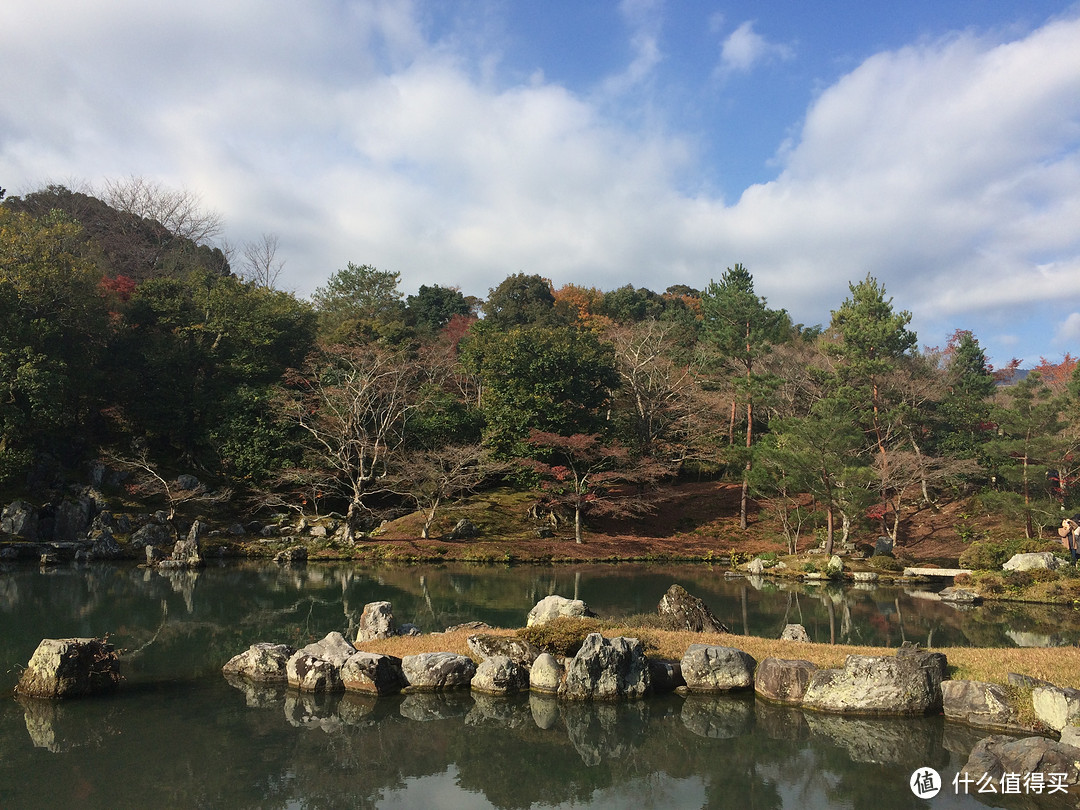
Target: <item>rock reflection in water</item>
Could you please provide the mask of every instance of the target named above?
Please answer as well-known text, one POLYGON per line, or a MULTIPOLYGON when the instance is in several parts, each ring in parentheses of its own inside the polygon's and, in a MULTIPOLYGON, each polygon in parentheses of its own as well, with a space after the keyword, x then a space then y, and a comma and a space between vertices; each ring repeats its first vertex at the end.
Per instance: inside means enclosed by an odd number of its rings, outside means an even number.
POLYGON ((715 696, 697 695, 688 695, 683 704, 681 715, 684 726, 696 735, 712 739, 729 739, 744 736, 752 731, 754 723, 754 699, 752 695, 719 695, 715 696))

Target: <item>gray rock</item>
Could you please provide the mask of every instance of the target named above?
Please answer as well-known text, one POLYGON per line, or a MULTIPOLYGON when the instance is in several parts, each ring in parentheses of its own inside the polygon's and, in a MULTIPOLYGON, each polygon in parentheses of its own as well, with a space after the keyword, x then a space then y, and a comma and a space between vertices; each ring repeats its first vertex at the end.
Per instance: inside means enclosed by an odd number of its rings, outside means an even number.
POLYGON ((151 546, 164 546, 175 542, 175 537, 171 529, 167 526, 157 522, 150 522, 131 534, 129 545, 135 549, 151 546))
POLYGON ((891 556, 893 552, 893 541, 887 536, 881 536, 876 539, 875 545, 874 554, 879 555, 891 556))
POLYGON ((1080 727, 1070 725, 1065 727, 1061 730, 1060 737, 1060 741, 1063 745, 1067 745, 1080 750, 1080 727))
POLYGON ((468 539, 476 537, 480 535, 480 531, 473 523, 466 519, 461 519, 455 525, 451 532, 447 535, 447 539, 452 540, 468 539))
POLYGON ((586 638, 577 654, 567 664, 565 677, 558 690, 558 697, 569 700, 600 700, 633 699, 644 697, 650 690, 651 682, 643 644, 639 639, 619 637, 607 639, 598 633, 591 633, 586 638))
POLYGON ((982 727, 1007 729, 1019 728, 1017 713, 1010 704, 1005 688, 997 684, 967 680, 944 680, 941 685, 943 710, 946 718, 982 727))
POLYGON ((677 628, 695 632, 727 633, 729 629, 714 616, 703 600, 690 594, 681 585, 673 584, 660 600, 657 611, 660 616, 669 618, 677 628))
POLYGON ((941 600, 947 602, 958 604, 978 604, 983 600, 973 589, 957 586, 949 586, 942 590, 939 594, 941 600))
POLYGON ((812 674, 818 667, 807 660, 780 659, 768 656, 758 664, 754 677, 754 687, 756 694, 770 701, 791 704, 801 704, 812 674))
POLYGON ((199 480, 196 476, 188 474, 180 474, 175 481, 177 488, 184 491, 195 491, 199 489, 201 485, 199 480))
POLYGON ((354 652, 344 663, 341 668, 341 680, 346 691, 353 691, 373 693, 379 695, 387 695, 399 693, 407 684, 402 668, 402 659, 393 656, 362 652, 354 652))
POLYGON ((310 528, 309 535, 316 538, 325 538, 328 534, 327 526, 317 525, 310 528))
POLYGON ((1042 737, 1031 737, 1019 739, 1002 735, 995 735, 984 739, 976 744, 961 772, 971 779, 979 779, 985 774, 996 784, 1004 773, 1030 774, 1039 773, 1044 775, 1045 784, 1049 784, 1053 774, 1062 774, 1061 784, 1074 785, 1080 782, 1080 765, 1073 747, 1042 737))
POLYGON ((341 680, 340 667, 328 661, 299 650, 286 661, 286 673, 289 686, 304 692, 317 693, 331 693, 344 691, 344 686, 341 680))
POLYGON ((410 690, 434 691, 467 688, 476 672, 476 665, 469 657, 448 652, 433 652, 402 657, 402 669, 410 690))
POLYGON ((148 566, 156 566, 166 558, 165 551, 159 547, 151 545, 147 545, 145 548, 145 561, 148 566))
POLYGON ((335 631, 329 633, 322 639, 307 645, 299 650, 301 652, 328 662, 339 668, 352 656, 356 654, 357 650, 352 644, 347 641, 341 633, 335 631))
POLYGON ((397 635, 402 636, 419 636, 423 634, 419 627, 412 623, 404 623, 397 628, 397 635))
POLYGON ((825 669, 814 671, 803 699, 803 707, 839 713, 897 715, 920 715, 940 709, 942 674, 940 660, 927 653, 891 657, 849 655, 843 669, 825 669))
POLYGON ((785 626, 780 637, 781 640, 804 642, 809 642, 811 641, 804 626, 800 624, 789 624, 785 626))
POLYGON ((534 660, 541 654, 542 650, 526 640, 520 638, 499 636, 487 634, 479 634, 467 637, 467 645, 474 658, 484 660, 493 656, 505 656, 526 669, 531 668, 534 660))
POLYGON ((555 658, 548 653, 542 653, 533 661, 530 671, 530 689, 537 692, 553 694, 557 692, 562 681, 564 672, 563 668, 555 658))
POLYGON ((102 640, 90 638, 43 639, 34 652, 15 689, 16 694, 39 698, 61 698, 86 696, 106 692, 115 688, 121 679, 118 669, 118 657, 113 646, 102 640))
POLYGON ((1046 725, 1056 731, 1060 731, 1067 726, 1075 724, 1080 718, 1080 690, 1050 686, 1041 686, 1032 690, 1032 704, 1037 718, 1046 725))
POLYGON ((306 547, 302 545, 296 545, 283 550, 275 555, 273 559, 276 564, 284 566, 289 565, 296 565, 306 563, 308 556, 308 551, 306 547))
POLYGON ((1010 558, 1003 566, 1003 570, 1012 571, 1025 571, 1041 569, 1056 570, 1064 563, 1051 552, 1039 552, 1017 554, 1010 558))
POLYGON ((200 553, 198 542, 193 536, 198 533, 193 529, 186 539, 176 542, 169 558, 160 562, 158 567, 171 568, 196 568, 203 565, 203 560, 200 553))
POLYGON ((101 530, 97 537, 93 539, 93 543, 90 550, 92 557, 99 559, 114 559, 122 553, 121 549, 114 536, 112 530, 106 527, 101 530))
POLYGON ((490 695, 506 695, 529 690, 529 671, 519 663, 504 655, 494 655, 484 659, 477 668, 471 682, 472 691, 490 695))
POLYGON ((845 568, 842 560, 839 556, 834 554, 830 558, 826 566, 826 573, 830 576, 837 576, 841 574, 845 568))
POLYGON ((871 583, 875 582, 879 579, 879 575, 875 572, 869 571, 857 571, 852 574, 853 581, 860 583, 871 583))
POLYGON ((572 600, 556 595, 551 595, 539 601, 530 611, 527 617, 527 626, 542 625, 561 617, 575 618, 588 617, 595 618, 596 614, 592 612, 582 600, 572 600))
POLYGON ((749 563, 746 570, 753 575, 759 575, 763 574, 765 570, 764 561, 760 558, 756 558, 749 563))
POLYGON ((35 507, 25 501, 17 500, 4 507, 0 515, 0 533, 11 535, 19 539, 34 542, 39 541, 39 512, 35 507))
POLYGON ((392 604, 387 601, 379 601, 366 604, 361 615, 356 639, 358 643, 393 637, 397 634, 397 626, 392 611, 392 604))
POLYGON ((90 527, 94 504, 92 500, 84 495, 75 500, 64 500, 56 506, 53 519, 53 539, 58 542, 72 542, 78 539, 85 537, 90 527))
POLYGON ((688 691, 710 693, 752 688, 754 683, 754 672, 757 661, 744 651, 729 647, 698 644, 691 644, 681 660, 681 669, 688 691))
POLYGON ((286 666, 289 659, 295 652, 294 648, 283 644, 257 643, 228 661, 223 667, 223 674, 237 676, 256 683, 269 684, 285 684, 288 680, 286 666))

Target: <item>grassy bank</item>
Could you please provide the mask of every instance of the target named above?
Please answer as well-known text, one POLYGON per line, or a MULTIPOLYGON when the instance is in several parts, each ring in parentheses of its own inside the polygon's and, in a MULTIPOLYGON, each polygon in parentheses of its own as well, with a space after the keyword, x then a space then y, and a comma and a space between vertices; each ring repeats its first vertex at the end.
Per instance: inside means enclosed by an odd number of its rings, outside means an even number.
MULTIPOLYGON (((646 643, 648 655, 679 660, 691 644, 702 643, 733 647, 743 650, 759 661, 767 657, 806 659, 820 667, 841 667, 847 655, 894 655, 895 648, 868 647, 794 642, 730 634, 695 633, 626 625, 610 622, 595 622, 595 630, 609 636, 620 635, 640 638, 646 643)), ((1061 686, 1080 688, 1080 647, 1046 648, 984 648, 950 647, 933 649, 947 655, 951 678, 1007 684, 1009 673, 1017 673, 1048 681, 1061 686)), ((468 655, 467 637, 477 630, 459 630, 454 632, 410 637, 399 637, 357 645, 363 650, 401 656, 427 652, 446 651, 468 655)), ((520 630, 497 629, 483 632, 504 636, 519 635, 520 630)))

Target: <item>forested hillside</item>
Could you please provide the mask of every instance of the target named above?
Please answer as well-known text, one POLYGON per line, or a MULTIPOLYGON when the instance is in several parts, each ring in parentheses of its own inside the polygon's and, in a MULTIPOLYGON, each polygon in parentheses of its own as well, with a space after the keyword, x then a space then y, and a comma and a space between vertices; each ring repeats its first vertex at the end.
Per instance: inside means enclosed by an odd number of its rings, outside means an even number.
POLYGON ((896 541, 905 515, 917 506, 979 493, 982 506, 1019 520, 1031 537, 1080 508, 1080 372, 1074 359, 1044 363, 1011 386, 1015 366, 991 370, 975 335, 958 330, 943 348, 920 347, 909 321, 871 274, 853 281, 825 327, 806 327, 756 294, 751 270, 734 263, 698 288, 553 288, 549 280, 524 273, 509 275, 480 301, 451 286, 424 286, 406 297, 398 272, 349 262, 307 300, 275 288, 275 237, 236 255, 213 245, 222 224, 168 191, 136 181, 111 187, 109 202, 56 186, 0 204, 0 489, 35 500, 86 478, 91 463, 138 471, 148 483, 191 471, 229 493, 235 510, 288 509, 344 513, 350 542, 388 515, 419 512, 425 535, 444 504, 497 483, 535 492, 536 514, 573 525, 579 542, 591 519, 647 513, 657 487, 688 479, 723 478, 741 486, 739 519, 745 527, 753 500, 768 496, 790 540, 821 530, 829 544, 854 530, 886 532, 896 541))

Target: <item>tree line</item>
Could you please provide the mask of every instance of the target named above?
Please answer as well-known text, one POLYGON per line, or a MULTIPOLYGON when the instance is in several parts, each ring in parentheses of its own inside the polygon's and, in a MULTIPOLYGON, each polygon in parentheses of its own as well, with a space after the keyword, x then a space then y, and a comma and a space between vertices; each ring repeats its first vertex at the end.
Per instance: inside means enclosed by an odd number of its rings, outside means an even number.
POLYGON ((32 493, 84 475, 85 465, 100 458, 126 459, 149 470, 196 470, 243 496, 246 506, 344 512, 350 540, 395 510, 421 511, 426 537, 442 504, 497 481, 536 491, 536 516, 572 522, 579 542, 588 519, 650 510, 658 484, 688 476, 727 478, 741 485, 740 522, 745 528, 751 499, 767 495, 778 511, 791 551, 820 533, 828 545, 867 524, 899 540, 905 516, 918 506, 979 491, 985 507, 1015 516, 1033 537, 1079 505, 1080 372, 1070 355, 1020 376, 1016 360, 995 372, 972 332, 957 329, 944 348, 919 348, 910 321, 872 274, 852 283, 825 327, 805 327, 755 293, 752 272, 736 263, 700 290, 679 284, 660 292, 628 285, 609 291, 569 284, 557 289, 540 275, 512 273, 480 300, 450 286, 426 285, 405 296, 399 273, 348 262, 308 299, 274 288, 281 267, 274 234, 239 250, 210 244, 224 229, 191 198, 132 177, 98 196, 54 186, 0 203, 0 487, 32 493))

